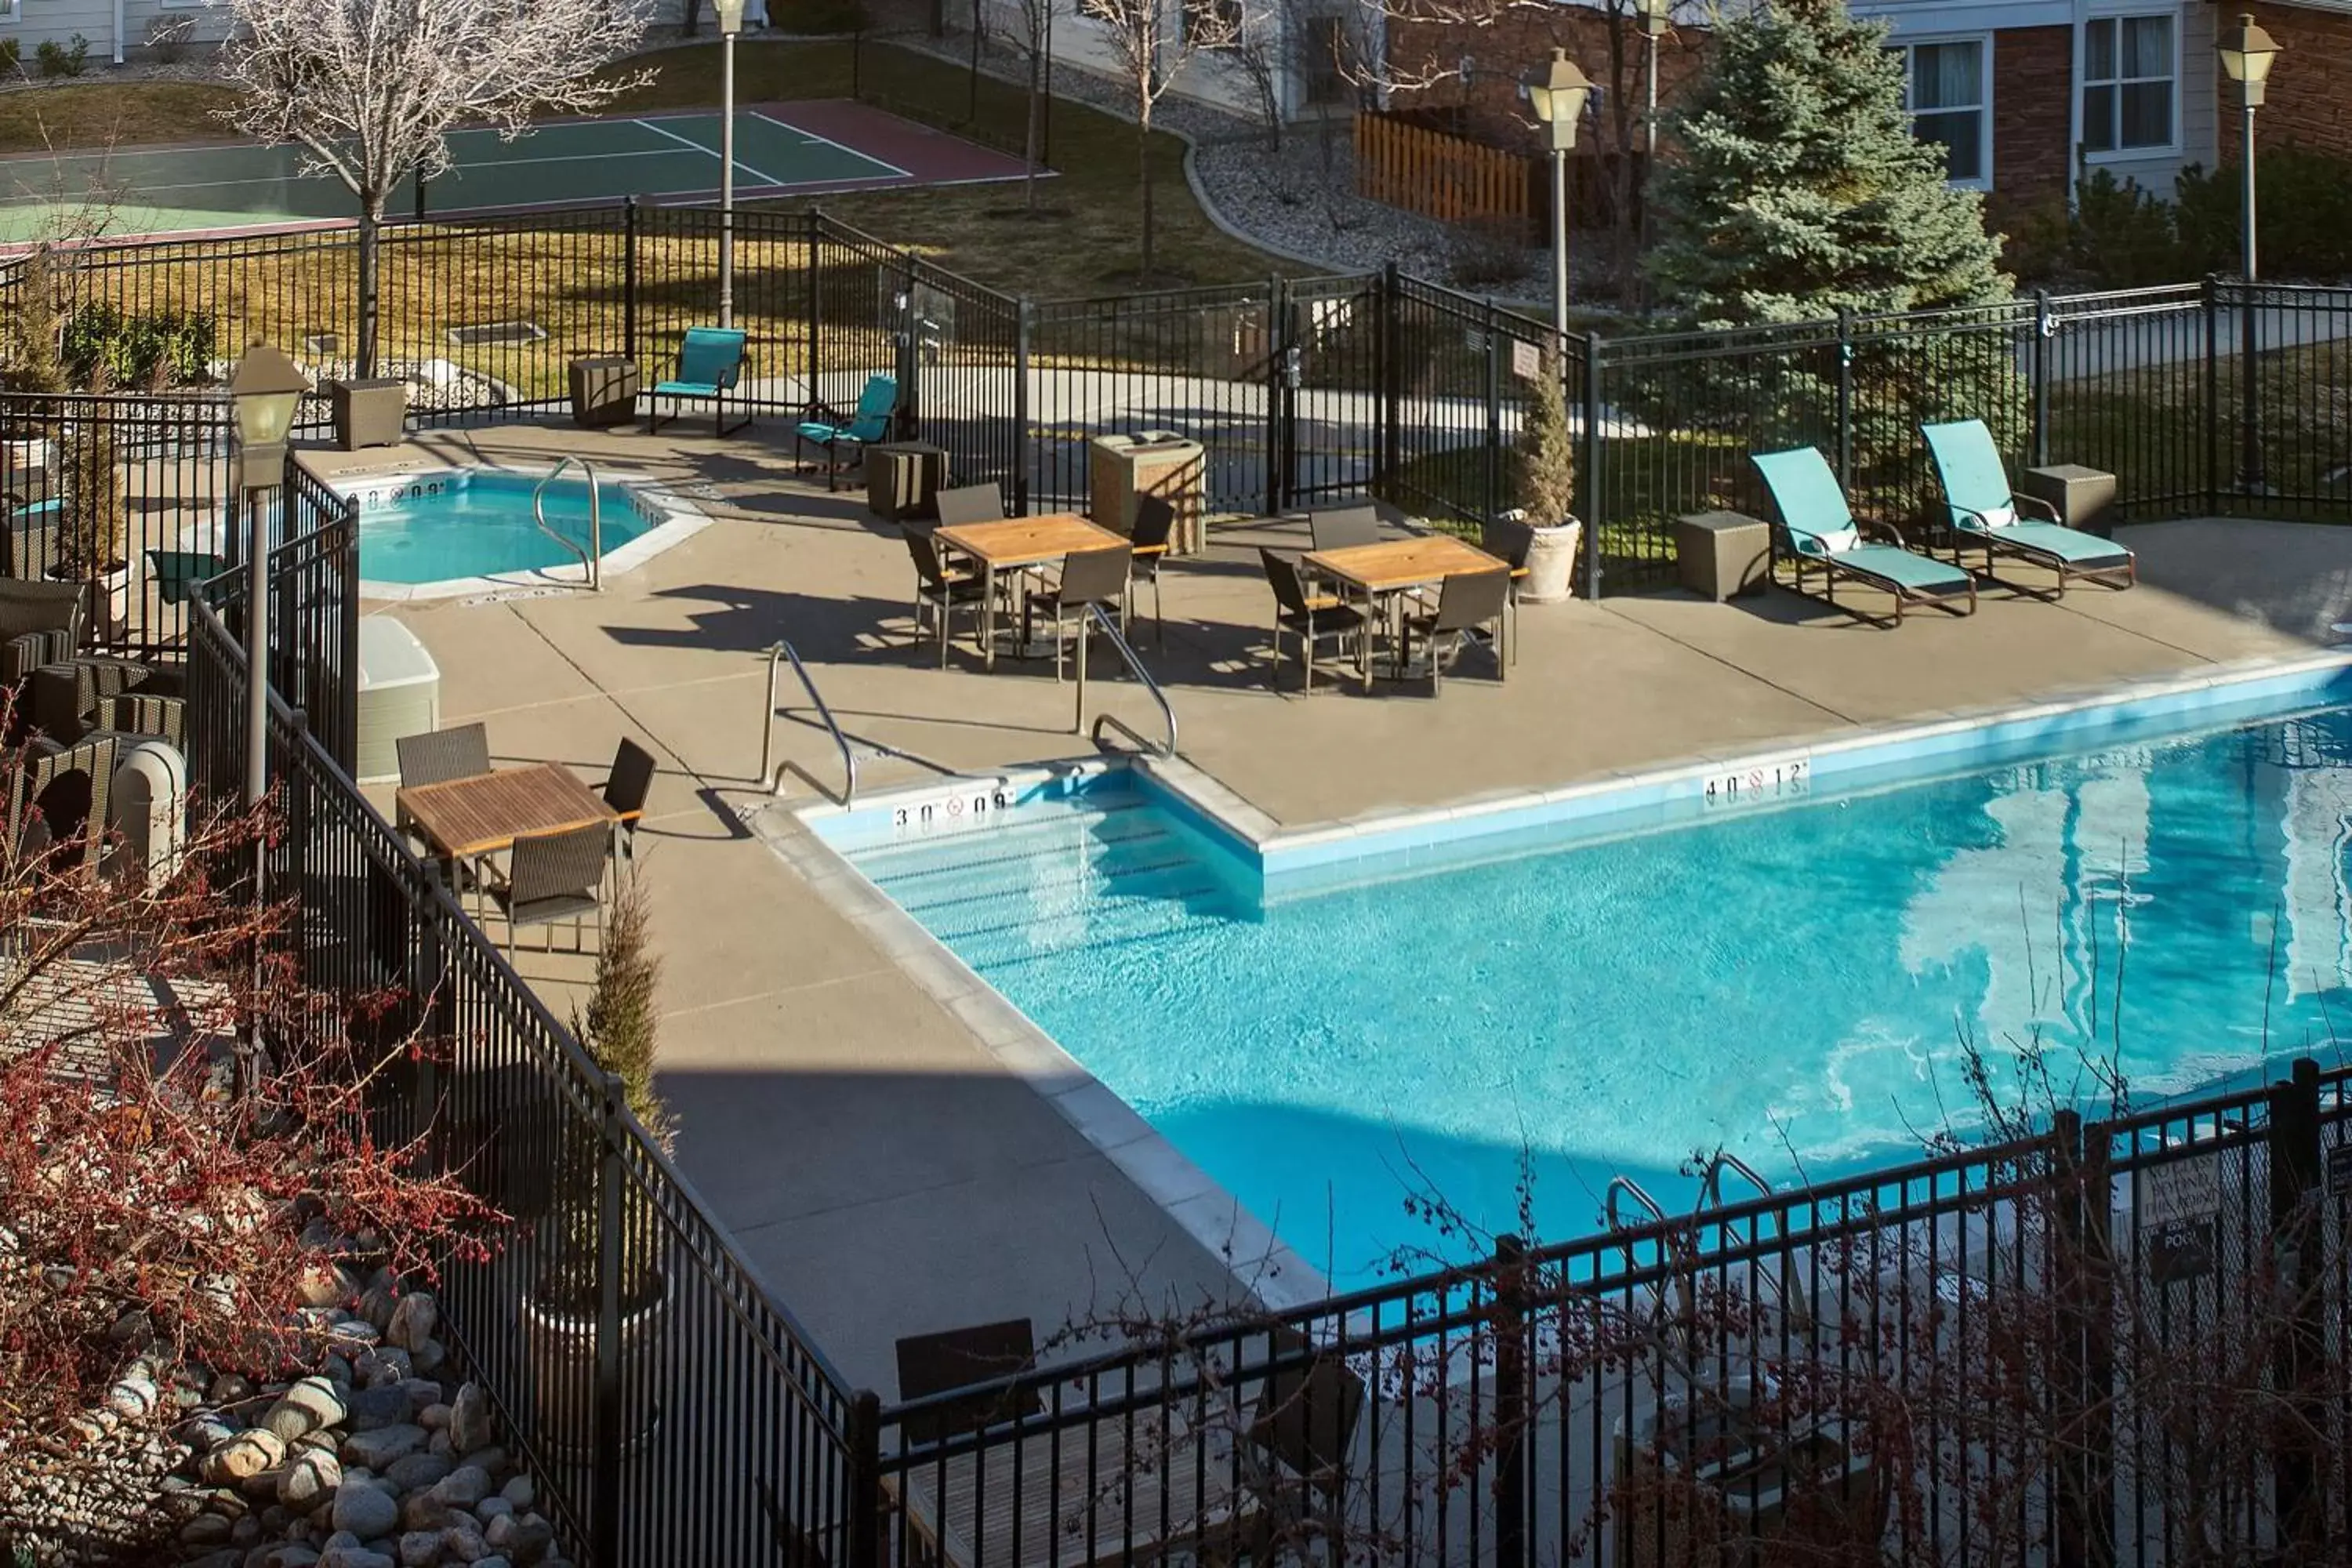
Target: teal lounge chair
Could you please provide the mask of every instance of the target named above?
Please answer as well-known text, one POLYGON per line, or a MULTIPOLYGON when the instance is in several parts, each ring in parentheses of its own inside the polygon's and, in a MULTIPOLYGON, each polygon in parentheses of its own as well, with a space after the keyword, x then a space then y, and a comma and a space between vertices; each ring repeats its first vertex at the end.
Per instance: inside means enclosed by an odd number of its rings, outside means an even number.
POLYGON ((728 395, 737 390, 745 359, 749 334, 740 329, 697 327, 688 329, 681 347, 676 377, 658 382, 653 388, 647 431, 657 430, 664 419, 659 411, 663 398, 671 400, 673 419, 679 416, 679 405, 688 400, 709 400, 714 405, 714 432, 721 437, 750 424, 749 414, 731 426, 725 423, 725 405, 728 395))
MULTIPOLYGON (((1886 523, 1865 524, 1853 517, 1833 472, 1818 449, 1806 447, 1751 456, 1750 459, 1763 479, 1780 514, 1780 531, 1795 564, 1797 592, 1804 593, 1806 564, 1815 562, 1824 568, 1826 601, 1835 606, 1834 584, 1841 576, 1856 578, 1893 594, 1895 608, 1892 624, 1899 625, 1906 603, 1932 603, 1954 614, 1972 614, 1976 607, 1976 581, 1967 571, 1906 548, 1899 531, 1886 523), (1865 525, 1892 536, 1894 544, 1864 543, 1861 536, 1865 525), (1957 610, 1954 601, 1966 597, 1967 611, 1957 610)), ((1874 618, 1844 605, 1858 620, 1874 618)))
POLYGON ((181 551, 150 550, 146 552, 150 576, 161 605, 176 605, 187 602, 204 584, 227 571, 226 558, 217 553, 181 551))
POLYGON ((795 461, 799 460, 803 444, 815 446, 825 454, 828 490, 835 489, 845 462, 856 460, 866 447, 888 439, 898 402, 898 384, 892 375, 876 374, 869 379, 853 413, 845 418, 837 411, 820 402, 811 404, 795 432, 795 461))
POLYGON ((1973 540, 1985 549, 1987 574, 1990 576, 1996 553, 2011 554, 2054 570, 2062 597, 2071 575, 2103 581, 2119 589, 2136 585, 2136 558, 2131 551, 2111 540, 2063 526, 2054 506, 2013 492, 1990 432, 1980 420, 1923 425, 1922 429, 1936 464, 1956 534, 1955 559, 1958 559, 1962 541, 1973 540), (2044 512, 2045 518, 2028 518, 2021 514, 2029 507, 2044 512))

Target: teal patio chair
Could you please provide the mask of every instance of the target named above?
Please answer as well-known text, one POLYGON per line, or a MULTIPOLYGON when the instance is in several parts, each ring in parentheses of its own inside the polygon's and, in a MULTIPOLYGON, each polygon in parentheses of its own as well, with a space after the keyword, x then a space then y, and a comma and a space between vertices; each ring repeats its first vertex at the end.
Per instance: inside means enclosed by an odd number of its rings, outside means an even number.
POLYGON ((795 430, 794 458, 799 462, 803 444, 815 447, 824 453, 829 491, 835 489, 845 461, 855 461, 866 447, 888 439, 898 403, 898 384, 895 377, 877 374, 869 378, 852 414, 845 418, 837 410, 821 402, 812 402, 795 430))
MULTIPOLYGON (((1973 614, 1977 598, 1975 577, 1964 570, 1908 549, 1893 525, 1855 520, 1834 474, 1818 448, 1805 447, 1750 456, 1780 513, 1780 531, 1795 564, 1796 592, 1805 593, 1805 566, 1814 563, 1824 568, 1825 601, 1835 607, 1834 586, 1840 576, 1855 578, 1892 594, 1895 607, 1891 625, 1898 625, 1908 602, 1933 604, 1953 614, 1973 614), (1893 537, 1892 544, 1863 542, 1862 532, 1866 525, 1893 537), (1955 609, 1954 601, 1966 596, 1967 611, 1955 609)), ((1856 619, 1876 619, 1846 605, 1856 619)))
POLYGON ((1987 576, 1992 575, 1995 554, 2006 554, 2048 567, 2057 574, 2057 595, 2063 596, 2070 576, 2085 577, 2121 589, 2136 585, 2135 552, 2111 540, 2063 526, 2054 506, 2013 491, 1990 431, 1980 420, 1923 425, 1956 534, 1954 555, 1957 563, 1964 543, 1972 541, 1985 548, 1987 576), (2044 512, 2042 519, 2022 516, 2028 507, 2044 512))
POLYGON ((671 400, 671 420, 679 416, 681 405, 688 400, 708 400, 714 405, 714 430, 721 437, 751 423, 748 413, 732 426, 725 423, 725 408, 729 395, 738 390, 747 351, 748 334, 740 329, 699 327, 688 329, 680 352, 676 377, 658 382, 653 389, 648 418, 648 432, 657 430, 664 420, 659 411, 663 398, 671 400))
POLYGON ((201 585, 228 570, 226 556, 210 552, 163 550, 146 551, 150 581, 153 584, 160 604, 174 606, 190 601, 201 585))

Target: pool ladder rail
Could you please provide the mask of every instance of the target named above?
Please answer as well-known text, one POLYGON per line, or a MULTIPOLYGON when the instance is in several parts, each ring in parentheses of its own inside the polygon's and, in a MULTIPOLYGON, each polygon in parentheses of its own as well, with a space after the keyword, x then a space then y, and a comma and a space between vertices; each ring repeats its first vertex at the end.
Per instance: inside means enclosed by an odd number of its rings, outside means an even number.
MULTIPOLYGON (((1144 686, 1159 708, 1167 731, 1164 745, 1148 740, 1121 720, 1106 710, 1096 717, 1091 732, 1092 742, 1100 747, 1105 728, 1115 729, 1164 759, 1175 757, 1178 747, 1178 726, 1175 713, 1164 690, 1141 662, 1139 657, 1100 605, 1088 605, 1087 613, 1098 631, 1107 637, 1130 670, 1144 686)), ((1083 731, 1087 701, 1083 648, 1086 636, 1082 631, 1080 658, 1078 664, 1077 717, 1083 731)))
POLYGON ((590 591, 601 593, 601 536, 600 488, 592 464, 584 458, 570 455, 559 458, 532 491, 532 508, 535 523, 541 532, 580 557, 590 591), (569 467, 576 465, 586 478, 589 505, 589 545, 586 552, 550 525, 544 514, 543 500, 545 489, 569 467))
POLYGON ((777 679, 781 662, 788 660, 839 751, 845 768, 846 784, 840 804, 845 808, 854 805, 858 784, 858 760, 856 752, 845 734, 797 652, 788 641, 780 639, 766 651, 769 655, 761 773, 772 795, 782 795, 787 768, 774 764, 773 743, 777 679))

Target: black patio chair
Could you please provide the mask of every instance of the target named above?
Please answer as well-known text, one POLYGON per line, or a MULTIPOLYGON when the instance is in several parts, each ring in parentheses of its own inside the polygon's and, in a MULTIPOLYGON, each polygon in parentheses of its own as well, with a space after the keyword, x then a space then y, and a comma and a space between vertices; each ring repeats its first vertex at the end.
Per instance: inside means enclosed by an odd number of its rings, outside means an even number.
POLYGON ((1360 645, 1369 636, 1370 625, 1363 612, 1332 595, 1309 594, 1297 563, 1267 548, 1260 547, 1261 561, 1276 602, 1273 629, 1274 666, 1270 682, 1277 686, 1282 656, 1282 635, 1286 628, 1299 637, 1306 673, 1301 690, 1311 691, 1315 644, 1319 638, 1357 637, 1366 690, 1371 689, 1370 647, 1360 645))
POLYGON ((1477 634, 1493 626, 1486 644, 1495 659, 1498 681, 1507 679, 1501 623, 1506 613, 1510 579, 1507 570, 1497 569, 1446 575, 1433 610, 1405 616, 1403 653, 1408 661, 1416 636, 1428 641, 1433 693, 1441 688, 1443 665, 1448 654, 1457 654, 1463 643, 1477 641, 1477 634))
POLYGON ((1335 509, 1311 513, 1309 519, 1314 550, 1320 552, 1375 543, 1381 541, 1381 524, 1377 510, 1370 504, 1335 509))
MULTIPOLYGON (((600 947, 602 939, 602 892, 611 845, 610 828, 602 824, 516 838, 504 880, 490 884, 486 891, 508 921, 506 950, 511 962, 519 931, 530 926, 547 927, 569 919, 575 927, 575 951, 584 952, 585 920, 594 915, 600 947)), ((551 930, 543 951, 552 951, 551 930)))
POLYGON ((949 571, 942 563, 936 542, 929 533, 910 529, 904 534, 917 576, 914 607, 915 640, 919 644, 923 635, 925 605, 929 605, 938 623, 941 668, 946 668, 953 611, 969 607, 978 626, 987 587, 979 575, 964 570, 949 571))
MULTIPOLYGON (((1032 1321, 1023 1318, 906 1337, 895 1342, 900 1401, 910 1402, 998 1380, 1029 1370, 1034 1364, 1035 1348, 1032 1321)), ((909 1443, 927 1444, 1038 1413, 1043 1407, 1034 1390, 1024 1394, 998 1391, 964 1399, 944 1401, 902 1418, 901 1435, 909 1443)))
POLYGON ((1138 498, 1135 521, 1130 539, 1133 554, 1130 569, 1130 584, 1147 585, 1152 590, 1155 641, 1164 647, 1164 618, 1160 574, 1170 549, 1170 542, 1176 521, 1175 508, 1163 497, 1148 495, 1138 498))
POLYGON ((949 527, 1003 520, 1005 516, 1000 488, 993 484, 981 484, 939 490, 934 497, 937 514, 936 527, 949 527))
POLYGON ((616 813, 624 830, 622 845, 624 856, 633 859, 635 837, 656 772, 656 761, 649 752, 626 737, 619 741, 603 792, 604 803, 616 813))
POLYGON ((1069 553, 1063 561, 1058 582, 1054 586, 1032 593, 1024 599, 1022 621, 1023 648, 1029 648, 1034 624, 1042 616, 1050 618, 1054 633, 1055 679, 1062 679, 1064 645, 1074 627, 1079 639, 1087 637, 1091 626, 1088 611, 1095 606, 1116 609, 1124 616, 1124 599, 1129 582, 1133 549, 1128 544, 1069 553))
POLYGON ((1519 584, 1528 574, 1528 560, 1536 536, 1534 527, 1517 518, 1500 518, 1486 521, 1482 527, 1482 547, 1505 563, 1510 581, 1509 597, 1508 656, 1515 663, 1518 653, 1519 606, 1518 602, 1519 584))

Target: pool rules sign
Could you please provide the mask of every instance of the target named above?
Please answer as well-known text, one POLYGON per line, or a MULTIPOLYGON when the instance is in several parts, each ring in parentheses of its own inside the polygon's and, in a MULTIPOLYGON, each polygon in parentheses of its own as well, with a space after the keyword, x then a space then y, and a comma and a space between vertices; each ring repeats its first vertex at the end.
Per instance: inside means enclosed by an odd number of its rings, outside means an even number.
POLYGON ((2201 1278, 2213 1272, 2218 1248, 2218 1219, 2221 1203, 2218 1163, 2209 1155, 2153 1167, 2142 1173, 2137 1198, 2138 1229, 2151 1282, 2160 1286, 2201 1278))

